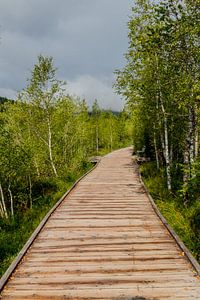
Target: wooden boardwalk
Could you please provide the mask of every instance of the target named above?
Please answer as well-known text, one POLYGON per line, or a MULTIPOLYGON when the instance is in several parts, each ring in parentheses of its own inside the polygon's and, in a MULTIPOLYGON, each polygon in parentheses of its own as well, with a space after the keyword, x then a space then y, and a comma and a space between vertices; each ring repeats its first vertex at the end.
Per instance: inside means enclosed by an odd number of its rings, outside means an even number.
POLYGON ((123 300, 188 299, 200 299, 200 281, 193 266, 155 212, 147 194, 140 182, 136 167, 133 167, 130 147, 112 153, 104 157, 95 170, 82 179, 78 184, 62 202, 49 219, 4 287, 2 294, 2 299, 24 300, 37 299, 109 299, 123 300))

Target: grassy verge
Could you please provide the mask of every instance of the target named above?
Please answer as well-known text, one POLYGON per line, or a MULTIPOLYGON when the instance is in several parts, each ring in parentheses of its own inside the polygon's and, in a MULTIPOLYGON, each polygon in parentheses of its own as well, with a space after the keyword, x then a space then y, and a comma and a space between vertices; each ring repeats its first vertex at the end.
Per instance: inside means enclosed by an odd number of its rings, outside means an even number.
POLYGON ((83 169, 79 171, 75 174, 67 176, 67 178, 63 179, 51 179, 47 182, 39 183, 49 187, 45 190, 43 196, 39 195, 34 198, 32 209, 27 209, 26 211, 22 211, 16 215, 14 219, 5 220, 0 218, 0 277, 2 276, 13 260, 24 245, 33 232, 42 220, 47 213, 61 197, 74 183, 74 182, 94 166, 91 164, 86 164, 83 169))
POLYGON ((165 182, 166 182, 164 174, 162 171, 158 172, 154 163, 150 162, 142 165, 140 169, 143 180, 146 186, 153 198, 160 211, 167 221, 168 223, 175 231, 197 260, 200 262, 200 202, 198 201, 191 203, 190 207, 185 207, 182 200, 181 196, 177 195, 173 195, 168 192, 165 182))

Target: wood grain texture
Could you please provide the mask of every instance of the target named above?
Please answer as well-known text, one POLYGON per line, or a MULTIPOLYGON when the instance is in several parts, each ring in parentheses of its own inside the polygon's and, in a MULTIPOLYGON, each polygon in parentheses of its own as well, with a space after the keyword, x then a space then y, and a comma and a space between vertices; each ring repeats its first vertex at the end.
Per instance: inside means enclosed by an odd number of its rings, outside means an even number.
POLYGON ((125 148, 111 153, 103 158, 97 168, 80 181, 76 187, 71 191, 52 214, 34 241, 4 288, 1 297, 7 299, 105 299, 127 300, 164 299, 200 299, 200 282, 192 265, 173 237, 157 215, 138 176, 137 167, 132 164, 131 148, 125 148))

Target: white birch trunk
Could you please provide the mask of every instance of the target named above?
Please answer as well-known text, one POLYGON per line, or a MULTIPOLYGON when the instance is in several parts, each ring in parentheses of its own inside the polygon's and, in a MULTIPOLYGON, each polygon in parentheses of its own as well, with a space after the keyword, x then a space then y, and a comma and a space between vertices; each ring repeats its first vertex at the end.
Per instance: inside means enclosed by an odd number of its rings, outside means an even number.
POLYGON ((51 165, 54 173, 57 178, 58 174, 53 160, 52 149, 52 138, 51 127, 49 117, 48 115, 48 144, 49 156, 51 165))
POLYGON ((166 165, 167 179, 167 183, 168 189, 170 192, 172 188, 171 185, 171 176, 170 159, 169 153, 168 136, 168 130, 167 123, 167 119, 165 116, 164 121, 164 127, 165 135, 164 133, 165 137, 165 153, 166 165))
POLYGON ((186 139, 185 149, 183 154, 184 156, 184 165, 183 180, 184 200, 184 204, 187 206, 189 200, 187 194, 188 186, 190 179, 195 177, 195 173, 193 169, 193 166, 195 154, 195 119, 194 112, 192 108, 193 107, 189 107, 188 112, 188 125, 186 139))
POLYGON ((171 142, 170 151, 170 164, 172 167, 173 157, 173 145, 171 142))
POLYGON ((162 148, 164 159, 166 160, 165 146, 165 144, 162 129, 160 135, 160 136, 162 148))
MULTIPOLYGON (((159 162, 158 152, 157 148, 156 135, 154 130, 154 147, 155 151, 156 161, 157 169, 159 170, 160 167, 159 162)), ((155 124, 154 127, 155 129, 155 124)))
POLYGON ((187 207, 188 201, 187 190, 190 176, 189 165, 189 153, 187 148, 184 152, 184 167, 183 182, 184 198, 184 203, 187 207))
POLYGON ((98 124, 96 124, 96 151, 97 155, 99 151, 99 135, 98 124))
POLYGON ((189 179, 189 154, 187 148, 184 152, 184 170, 183 179, 184 187, 187 187, 189 179))
POLYGON ((195 158, 197 158, 199 149, 199 141, 198 130, 196 127, 195 138, 195 158))
POLYGON ((38 164, 36 160, 34 158, 35 169, 36 167, 37 176, 40 177, 40 174, 38 164))
POLYGON ((169 191, 173 190, 172 189, 171 182, 171 172, 170 161, 169 148, 168 131, 168 126, 166 114, 162 99, 161 97, 161 108, 163 113, 164 121, 164 140, 165 152, 164 150, 165 156, 166 165, 167 181, 167 186, 169 191))
POLYGON ((14 217, 14 212, 13 197, 12 192, 10 186, 10 185, 9 183, 8 190, 10 197, 10 204, 11 216, 14 217))
POLYGON ((0 201, 0 214, 2 218, 4 217, 4 213, 3 206, 1 200, 0 201))
POLYGON ((7 220, 8 219, 8 215, 5 203, 3 190, 2 187, 1 183, 0 182, 0 187, 1 201, 2 206, 3 210, 3 218, 4 216, 7 220))
POLYGON ((29 196, 30 208, 32 208, 32 186, 31 177, 29 173, 28 177, 29 181, 29 196))
POLYGON ((189 110, 189 138, 188 136, 189 140, 189 160, 191 171, 192 169, 192 168, 194 161, 194 157, 195 147, 194 143, 195 139, 194 132, 195 134, 195 126, 194 113, 191 107, 189 110))
POLYGON ((194 158, 197 158, 198 157, 199 147, 199 135, 198 128, 199 126, 197 114, 198 113, 197 110, 197 105, 196 105, 194 110, 195 120, 194 138, 194 158))

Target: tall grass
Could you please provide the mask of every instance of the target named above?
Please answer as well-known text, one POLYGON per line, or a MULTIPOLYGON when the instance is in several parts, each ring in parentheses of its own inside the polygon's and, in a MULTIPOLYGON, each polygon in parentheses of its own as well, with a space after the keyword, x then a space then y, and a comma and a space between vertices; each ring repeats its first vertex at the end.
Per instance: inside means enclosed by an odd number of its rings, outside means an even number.
POLYGON ((146 186, 153 198, 160 211, 167 221, 169 225, 173 228, 180 238, 196 258, 200 263, 200 202, 198 201, 192 203, 189 207, 185 207, 181 196, 179 193, 173 194, 169 193, 166 186, 166 180, 165 175, 163 170, 158 171, 154 162, 149 162, 143 164, 140 168, 141 174, 143 179, 146 186))

